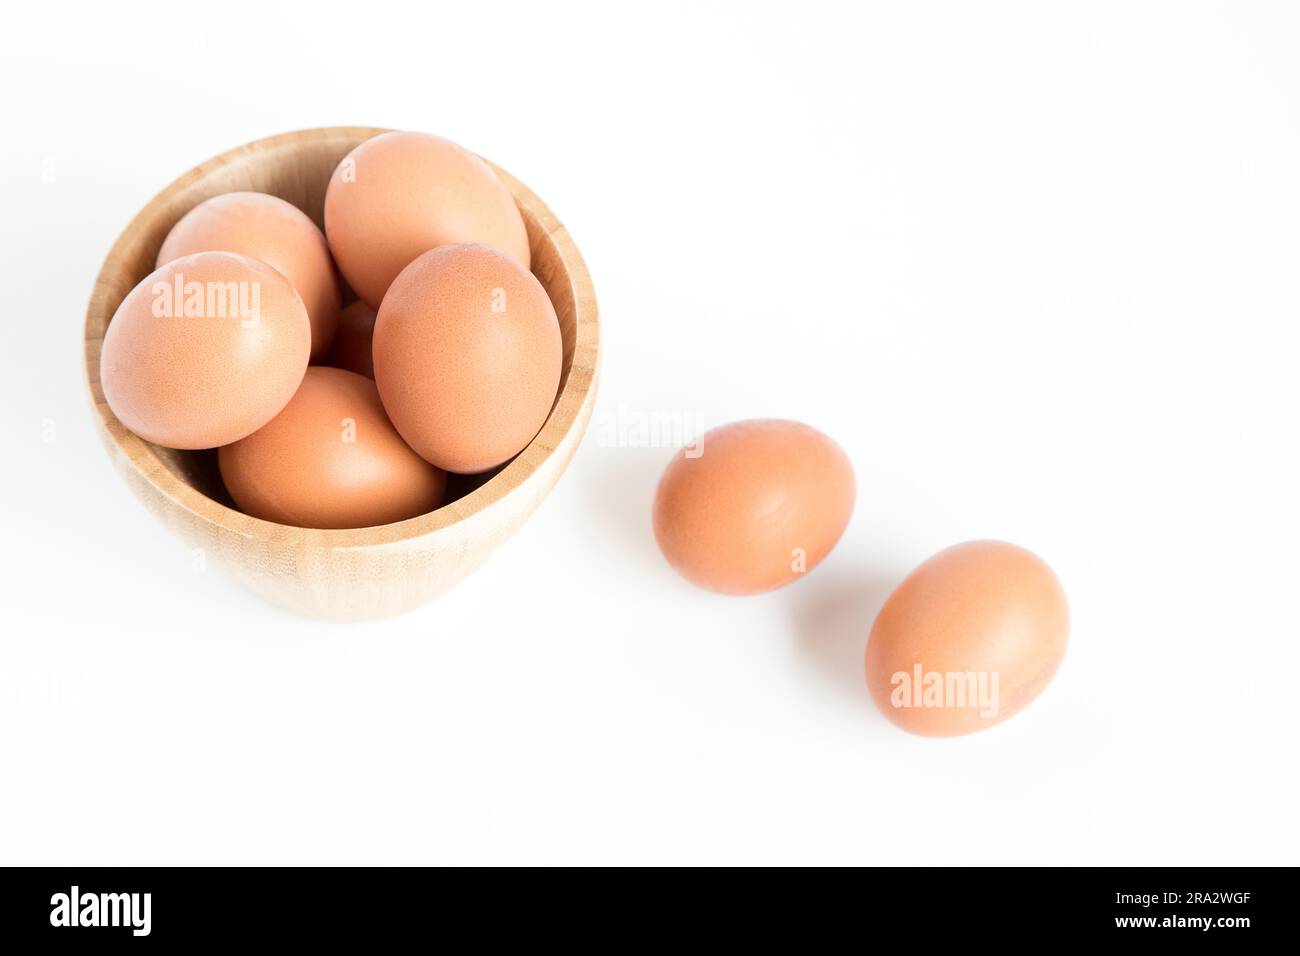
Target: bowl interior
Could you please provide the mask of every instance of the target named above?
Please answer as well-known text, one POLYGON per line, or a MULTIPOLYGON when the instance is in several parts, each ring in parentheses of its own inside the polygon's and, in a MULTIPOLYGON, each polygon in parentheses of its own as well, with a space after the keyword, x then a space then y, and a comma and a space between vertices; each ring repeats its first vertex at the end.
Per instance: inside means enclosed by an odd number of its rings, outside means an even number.
MULTIPOLYGON (((110 437, 152 481, 170 496, 222 523, 244 522, 276 528, 285 527, 247 517, 235 509, 218 473, 216 451, 177 451, 148 443, 123 428, 106 405, 99 380, 99 354, 104 333, 116 309, 132 288, 153 271, 158 250, 169 231, 182 216, 201 201, 230 191, 260 191, 282 198, 304 211, 323 229, 324 197, 330 176, 341 159, 359 143, 386 130, 374 128, 335 128, 291 133, 248 144, 203 163, 167 187, 130 224, 114 246, 97 279, 86 320, 86 371, 92 397, 110 437)), ((592 383, 590 375, 574 375, 574 355, 590 350, 594 373, 594 302, 584 264, 562 226, 534 194, 499 167, 492 166, 514 196, 526 224, 531 248, 532 269, 553 302, 561 329, 563 356, 560 387, 548 421, 531 444, 512 461, 482 476, 449 476, 448 500, 435 512, 385 527, 407 537, 425 533, 479 511, 521 483, 576 422, 577 411, 592 383), (580 329, 582 303, 590 299, 590 325, 580 329)), ((354 538, 366 528, 353 531, 316 531, 312 533, 354 538)))

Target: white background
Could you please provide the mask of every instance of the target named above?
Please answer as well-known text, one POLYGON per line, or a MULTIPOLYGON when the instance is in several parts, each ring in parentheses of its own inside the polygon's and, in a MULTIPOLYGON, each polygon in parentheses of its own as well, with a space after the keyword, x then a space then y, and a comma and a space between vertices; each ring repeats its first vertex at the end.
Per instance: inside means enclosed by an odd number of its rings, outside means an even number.
POLYGON ((366 3, 85 6, 26 4, 8 10, 0 59, 0 252, 6 301, 0 382, 0 589, 0 862, 44 864, 461 862, 465 863, 1300 863, 1297 366, 1300 281, 1300 10, 1288 3, 736 4, 732 6, 366 3), (93 433, 80 365, 83 310, 102 257, 134 212, 180 172, 239 143, 292 129, 347 123, 411 128, 444 134, 500 163, 535 189, 570 227, 591 268, 603 312, 602 383, 596 419, 570 470, 531 522, 476 575, 441 602, 392 622, 349 626, 298 619, 253 599, 214 569, 205 573, 124 488, 93 433), (1072 642, 1059 677, 1027 711, 985 734, 939 742, 900 733, 873 710, 860 673, 866 634, 888 589, 931 552, 973 537, 1000 537, 1032 548, 1055 566, 1072 600, 1072 642), (651 413, 709 425, 761 415, 804 419, 839 440, 858 471, 859 503, 846 537, 824 564, 794 586, 760 598, 719 598, 682 582, 659 558, 648 523, 653 490, 671 449, 637 447, 636 420, 651 413))

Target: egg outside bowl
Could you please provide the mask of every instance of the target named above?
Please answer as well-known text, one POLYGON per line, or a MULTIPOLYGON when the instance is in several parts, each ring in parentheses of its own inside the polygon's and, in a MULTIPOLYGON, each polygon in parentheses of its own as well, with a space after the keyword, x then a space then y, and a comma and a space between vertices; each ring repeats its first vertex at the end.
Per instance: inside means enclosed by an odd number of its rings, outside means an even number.
POLYGON ((86 376, 95 418, 108 453, 133 492, 167 525, 189 542, 197 559, 224 566, 247 587, 273 603, 305 615, 333 619, 374 619, 408 611, 449 590, 474 570, 533 513, 568 465, 588 424, 596 393, 599 334, 598 312, 591 280, 581 256, 567 231, 534 192, 493 164, 493 168, 510 190, 525 220, 531 249, 532 271, 547 291, 559 319, 563 344, 562 376, 557 399, 542 430, 520 454, 479 486, 431 513, 394 524, 356 530, 317 530, 276 524, 248 516, 230 506, 216 469, 215 452, 181 452, 147 443, 120 423, 107 404, 100 380, 100 355, 105 331, 120 302, 151 270, 163 239, 179 218, 204 199, 226 192, 249 189, 277 195, 305 211, 322 228, 325 191, 333 169, 356 145, 386 129, 342 127, 297 131, 253 142, 204 162, 168 186, 135 217, 114 244, 96 279, 84 324, 86 376))

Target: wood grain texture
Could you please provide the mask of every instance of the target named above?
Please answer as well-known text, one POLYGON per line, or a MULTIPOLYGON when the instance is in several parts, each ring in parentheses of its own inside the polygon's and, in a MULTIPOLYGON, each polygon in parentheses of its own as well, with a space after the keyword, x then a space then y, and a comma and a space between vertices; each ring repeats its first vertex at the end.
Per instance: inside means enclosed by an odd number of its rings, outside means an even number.
POLYGON ((503 170, 492 166, 511 191, 526 221, 533 263, 532 269, 552 300, 560 322, 564 352, 560 390, 550 417, 534 440, 500 472, 468 494, 429 514, 387 526, 350 530, 316 530, 280 525, 252 518, 228 506, 215 469, 215 452, 178 452, 150 444, 121 426, 106 403, 99 378, 100 352, 106 327, 124 296, 151 271, 160 245, 172 226, 196 204, 212 196, 236 190, 264 191, 293 203, 322 225, 325 189, 334 167, 357 144, 386 130, 348 127, 297 131, 253 142, 203 163, 168 186, 136 216, 114 244, 95 282, 85 323, 85 369, 94 415, 106 448, 131 490, 169 527, 252 590, 276 604, 305 615, 336 619, 371 619, 402 613, 444 593, 476 568, 531 515, 568 465, 586 428, 596 396, 600 322, 592 284, 581 256, 563 225, 530 190, 503 170))

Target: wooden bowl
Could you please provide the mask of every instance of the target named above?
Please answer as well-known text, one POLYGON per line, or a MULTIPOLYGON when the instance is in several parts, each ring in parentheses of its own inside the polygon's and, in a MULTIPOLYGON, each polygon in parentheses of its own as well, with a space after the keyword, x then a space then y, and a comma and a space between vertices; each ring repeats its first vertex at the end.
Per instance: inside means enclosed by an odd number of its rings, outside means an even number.
POLYGON ((494 549, 526 521, 569 464, 588 423, 595 397, 599 331, 597 307, 588 271, 568 232, 535 194, 500 168, 493 167, 511 191, 527 225, 534 273, 548 292, 560 321, 563 344, 563 369, 558 397, 546 423, 530 444, 501 470, 434 512, 394 524, 357 530, 317 530, 281 525, 250 517, 232 508, 217 471, 214 452, 182 452, 150 444, 123 427, 107 405, 100 380, 100 354, 106 327, 126 294, 152 271, 161 242, 178 219, 201 200, 238 189, 266 192, 292 202, 321 225, 328 178, 341 159, 357 144, 386 130, 348 127, 297 131, 250 143, 201 164, 168 186, 136 216, 114 244, 97 278, 87 312, 85 328, 86 377, 96 420, 107 450, 131 489, 162 521, 188 541, 198 556, 224 566, 249 588, 274 603, 306 615, 340 619, 371 619, 407 611, 448 590, 481 564, 494 549))

